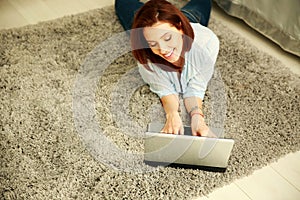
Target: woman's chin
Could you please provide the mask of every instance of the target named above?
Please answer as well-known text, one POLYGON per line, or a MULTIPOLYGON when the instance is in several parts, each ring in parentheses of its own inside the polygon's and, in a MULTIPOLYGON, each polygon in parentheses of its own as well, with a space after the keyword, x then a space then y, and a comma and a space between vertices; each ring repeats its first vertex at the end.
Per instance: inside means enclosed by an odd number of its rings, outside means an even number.
POLYGON ((165 60, 175 65, 179 60, 180 57, 176 56, 171 56, 173 57, 167 58, 164 57, 165 60))
POLYGON ((169 61, 171 63, 176 66, 179 65, 180 61, 180 57, 176 57, 178 58, 175 58, 169 61))

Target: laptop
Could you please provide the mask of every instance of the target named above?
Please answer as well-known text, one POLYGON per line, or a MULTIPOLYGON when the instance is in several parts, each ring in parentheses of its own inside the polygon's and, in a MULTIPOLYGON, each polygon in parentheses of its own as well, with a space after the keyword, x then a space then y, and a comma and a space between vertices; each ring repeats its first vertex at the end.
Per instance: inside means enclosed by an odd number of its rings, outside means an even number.
MULTIPOLYGON (((222 138, 212 138, 196 136, 192 136, 191 129, 188 125, 184 127, 184 135, 168 134, 164 133, 160 133, 164 125, 159 123, 151 123, 148 125, 148 129, 145 134, 144 159, 145 163, 149 165, 156 166, 160 165, 167 166, 171 165, 174 166, 189 166, 199 168, 196 166, 201 166, 209 170, 225 171, 228 164, 228 162, 234 143, 234 139, 222 138)), ((213 130, 214 133, 219 130, 213 130)))

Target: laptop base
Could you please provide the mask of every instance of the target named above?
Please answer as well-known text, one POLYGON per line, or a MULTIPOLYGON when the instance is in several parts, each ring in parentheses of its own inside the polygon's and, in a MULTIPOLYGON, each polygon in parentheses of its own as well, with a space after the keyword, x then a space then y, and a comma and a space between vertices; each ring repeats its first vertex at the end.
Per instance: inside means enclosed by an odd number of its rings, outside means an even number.
POLYGON ((179 168, 186 169, 201 170, 211 172, 215 172, 222 173, 226 172, 226 170, 227 168, 216 167, 206 166, 194 165, 186 164, 172 163, 168 163, 160 162, 150 161, 144 160, 144 163, 152 167, 157 167, 161 166, 174 168, 177 169, 179 168))

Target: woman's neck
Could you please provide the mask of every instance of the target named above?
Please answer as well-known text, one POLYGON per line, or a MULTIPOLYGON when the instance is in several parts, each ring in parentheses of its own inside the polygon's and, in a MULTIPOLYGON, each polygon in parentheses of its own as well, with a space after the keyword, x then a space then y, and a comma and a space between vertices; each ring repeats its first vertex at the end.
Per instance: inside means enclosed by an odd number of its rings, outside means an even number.
POLYGON ((186 54, 182 53, 178 60, 176 62, 172 63, 176 68, 177 69, 179 70, 177 71, 182 71, 183 65, 184 67, 185 60, 185 56, 184 55, 186 54))

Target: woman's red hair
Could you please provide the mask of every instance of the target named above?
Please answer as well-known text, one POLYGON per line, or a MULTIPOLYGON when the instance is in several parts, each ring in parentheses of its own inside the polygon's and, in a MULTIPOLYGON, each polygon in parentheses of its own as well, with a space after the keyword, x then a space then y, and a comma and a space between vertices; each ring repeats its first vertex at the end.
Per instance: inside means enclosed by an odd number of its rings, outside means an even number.
POLYGON ((194 37, 194 33, 189 21, 180 10, 166 0, 151 0, 146 3, 139 9, 135 15, 133 24, 131 32, 131 42, 132 52, 135 59, 145 66, 148 69, 150 69, 147 64, 149 59, 151 63, 159 64, 162 68, 171 67, 171 69, 178 68, 164 59, 157 55, 153 53, 148 44, 144 36, 143 31, 143 27, 150 27, 159 21, 168 23, 172 25, 178 29, 183 31, 183 47, 182 51, 185 52, 190 50, 194 37))

